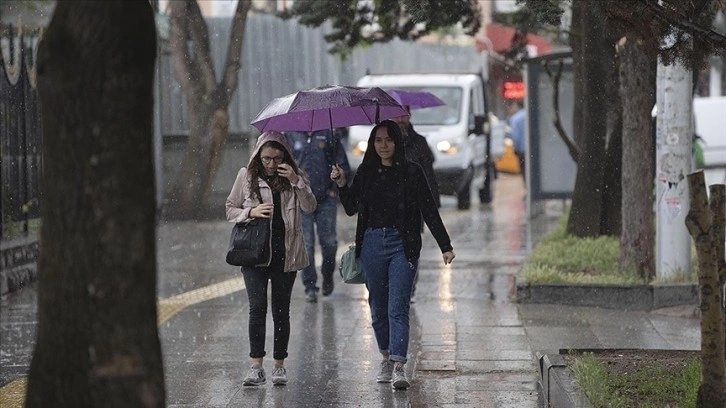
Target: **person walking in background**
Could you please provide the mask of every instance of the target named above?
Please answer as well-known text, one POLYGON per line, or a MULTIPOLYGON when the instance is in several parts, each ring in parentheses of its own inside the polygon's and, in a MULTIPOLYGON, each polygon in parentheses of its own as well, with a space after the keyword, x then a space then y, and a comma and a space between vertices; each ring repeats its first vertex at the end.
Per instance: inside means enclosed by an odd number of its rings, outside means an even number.
POLYGON ((322 296, 328 296, 334 291, 334 274, 338 244, 337 239, 337 222, 338 192, 334 182, 330 180, 329 176, 332 166, 338 163, 348 177, 350 173, 350 166, 343 146, 339 137, 330 130, 321 130, 313 132, 285 132, 285 136, 293 150, 293 157, 301 169, 309 176, 311 189, 317 201, 317 207, 315 211, 309 214, 303 214, 302 221, 303 231, 306 249, 310 264, 302 270, 302 280, 305 288, 306 302, 317 302, 317 275, 315 257, 315 240, 316 232, 322 255, 321 274, 323 279, 322 288, 322 296))
POLYGON ((290 303, 292 290, 298 271, 309 264, 302 237, 300 211, 311 213, 316 209, 316 202, 305 173, 298 168, 293 159, 291 150, 284 136, 280 132, 266 131, 259 137, 247 167, 240 169, 226 202, 226 217, 229 222, 243 223, 255 218, 271 218, 271 256, 263 267, 241 267, 249 302, 249 316, 248 329, 252 364, 243 382, 246 387, 266 384, 266 376, 263 366, 265 350, 268 280, 271 284, 271 305, 274 328, 272 382, 276 385, 285 385, 288 381, 284 364, 287 357, 290 332, 290 303))
POLYGON ((421 220, 422 216, 442 252, 444 264, 450 264, 455 257, 449 236, 442 221, 423 171, 418 164, 406 160, 403 136, 399 125, 390 120, 384 120, 373 128, 369 137, 367 150, 350 186, 349 187, 343 171, 337 164, 331 171, 330 178, 335 181, 340 193, 340 199, 348 216, 358 214, 355 238, 356 254, 366 281, 373 327, 379 350, 383 358, 376 382, 391 382, 394 389, 407 389, 410 385, 404 369, 407 358, 409 335, 409 316, 411 289, 422 244, 421 231, 421 220))
MULTIPOLYGON (((439 191, 433 167, 435 159, 434 153, 430 148, 425 137, 415 131, 413 125, 410 121, 410 106, 404 106, 409 115, 400 116, 392 119, 401 127, 403 136, 406 159, 414 162, 420 165, 425 175, 435 201, 437 208, 441 208, 439 191)), ((415 274, 412 288, 411 303, 415 303, 415 296, 418 277, 418 273, 415 274)), ((423 219, 420 225, 423 233, 423 219)), ((418 272, 418 259, 415 266, 418 272)))
POLYGON ((522 100, 511 100, 508 105, 509 111, 509 116, 508 121, 511 131, 511 135, 513 143, 514 152, 518 159, 520 170, 525 184, 526 186, 526 145, 525 132, 526 112, 522 100))
POLYGON ((404 106, 409 115, 400 116, 392 119, 400 126, 403 133, 405 152, 407 160, 412 161, 420 165, 424 172, 436 204, 438 209, 441 207, 439 190, 433 167, 435 156, 424 136, 416 132, 413 125, 410 120, 410 106, 404 106))

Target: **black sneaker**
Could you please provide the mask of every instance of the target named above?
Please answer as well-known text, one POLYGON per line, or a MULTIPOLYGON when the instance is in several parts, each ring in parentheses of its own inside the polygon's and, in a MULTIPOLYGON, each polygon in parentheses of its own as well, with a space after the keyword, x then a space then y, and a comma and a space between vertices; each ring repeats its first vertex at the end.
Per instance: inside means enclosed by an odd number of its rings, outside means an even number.
POLYGON ((324 278, 323 284, 322 287, 322 295, 324 296, 328 296, 333 293, 334 287, 334 281, 332 277, 332 276, 328 278, 324 278))
POLYGON ((306 302, 311 303, 316 303, 317 301, 317 294, 315 289, 307 289, 305 292, 305 296, 306 302))

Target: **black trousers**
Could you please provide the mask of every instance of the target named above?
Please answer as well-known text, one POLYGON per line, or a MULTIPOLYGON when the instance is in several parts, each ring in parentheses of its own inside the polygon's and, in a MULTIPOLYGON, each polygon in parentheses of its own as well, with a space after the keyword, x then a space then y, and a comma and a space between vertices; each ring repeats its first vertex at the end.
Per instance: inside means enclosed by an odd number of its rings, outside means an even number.
POLYGON ((266 356, 265 345, 268 298, 268 282, 271 282, 271 305, 274 328, 273 347, 273 359, 282 360, 288 356, 288 346, 290 334, 290 309, 291 295, 297 272, 284 272, 281 264, 258 268, 250 268, 242 267, 242 272, 244 279, 249 302, 249 324, 250 358, 260 358, 266 356))

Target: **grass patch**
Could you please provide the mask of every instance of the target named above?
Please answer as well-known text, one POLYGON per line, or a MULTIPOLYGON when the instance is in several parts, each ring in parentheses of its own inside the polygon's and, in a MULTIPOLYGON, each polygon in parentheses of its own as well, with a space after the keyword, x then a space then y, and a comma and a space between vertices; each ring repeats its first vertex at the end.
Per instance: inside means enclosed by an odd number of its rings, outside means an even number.
POLYGON ((683 367, 674 367, 656 363, 631 372, 622 372, 616 373, 610 372, 607 365, 597 359, 589 352, 576 357, 568 367, 581 390, 585 393, 594 408, 624 408, 637 406, 642 408, 671 407, 687 408, 696 407, 697 392, 700 384, 700 376, 701 364, 699 359, 692 360, 683 367))
MULTIPOLYGON (((529 283, 544 283, 630 285, 647 284, 638 274, 635 270, 623 272, 619 271, 620 242, 618 237, 603 236, 595 238, 578 238, 567 234, 566 230, 567 222, 567 212, 557 222, 554 228, 545 235, 535 247, 523 267, 521 275, 523 281, 529 283)), ((697 282, 697 259, 695 253, 695 249, 692 244, 692 273, 680 273, 668 279, 657 278, 651 284, 665 284, 697 282)))

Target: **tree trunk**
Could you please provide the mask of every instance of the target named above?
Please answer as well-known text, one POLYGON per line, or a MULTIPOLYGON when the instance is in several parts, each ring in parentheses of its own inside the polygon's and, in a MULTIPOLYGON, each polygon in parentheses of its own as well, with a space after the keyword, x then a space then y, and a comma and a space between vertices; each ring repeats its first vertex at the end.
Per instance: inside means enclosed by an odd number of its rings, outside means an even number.
POLYGON ((212 186, 221 163, 228 134, 229 118, 228 105, 238 85, 238 75, 247 15, 251 5, 251 0, 239 0, 232 24, 224 72, 221 81, 217 81, 214 66, 210 52, 208 29, 195 0, 171 1, 171 22, 170 41, 177 79, 185 93, 189 112, 190 132, 186 151, 174 181, 165 213, 169 218, 199 218, 207 209, 212 186), (189 48, 189 41, 192 45, 193 51, 189 48))
POLYGON ((148 2, 106 1, 58 2, 51 22, 40 44, 38 54, 38 91, 42 110, 44 170, 41 181, 43 195, 41 241, 38 287, 38 326, 36 343, 29 374, 26 407, 163 407, 165 403, 164 376, 157 328, 156 287, 155 208, 153 156, 153 98, 152 91, 156 45, 153 12, 148 2))
POLYGON ((637 270, 640 276, 647 282, 655 278, 655 215, 653 209, 654 195, 655 143, 652 125, 651 110, 655 103, 655 80, 656 58, 643 53, 641 43, 635 36, 629 35, 621 40, 619 45, 621 65, 620 74, 620 90, 623 101, 623 147, 622 158, 623 180, 622 209, 622 223, 624 227, 621 234, 619 267, 620 271, 637 270))
POLYGON ((607 143, 606 138, 607 125, 606 117, 609 102, 606 98, 612 64, 613 54, 606 50, 614 50, 614 42, 608 40, 607 27, 603 24, 602 13, 589 1, 575 0, 572 7, 578 7, 581 18, 576 26, 580 28, 577 34, 581 36, 581 41, 577 42, 578 48, 573 47, 574 60, 583 62, 584 70, 575 74, 587 74, 587 79, 575 78, 576 92, 576 105, 581 105, 581 134, 575 136, 575 140, 582 143, 580 147, 581 155, 577 164, 577 174, 567 228, 568 233, 578 237, 595 237, 601 235, 601 227, 604 208, 603 201, 607 143))
POLYGON ((725 358, 724 349, 724 317, 721 307, 721 293, 718 274, 720 249, 725 243, 716 241, 723 234, 715 229, 718 225, 712 221, 719 216, 712 214, 711 207, 723 213, 725 196, 724 185, 712 186, 711 192, 715 193, 711 198, 713 202, 710 208, 706 191, 703 170, 687 175, 691 206, 686 218, 686 226, 695 244, 698 255, 701 322, 701 359, 702 363, 701 378, 702 382, 699 391, 697 406, 707 408, 720 408, 726 406, 725 358))
MULTIPOLYGON (((600 224, 600 235, 619 236, 621 232, 622 210, 621 206, 622 196, 622 173, 623 133, 623 122, 622 99, 619 92, 620 82, 619 70, 622 62, 613 53, 603 60, 609 75, 606 97, 607 110, 606 115, 606 148, 603 175, 603 200, 600 224)), ((615 42, 614 38, 607 43, 615 42)))

